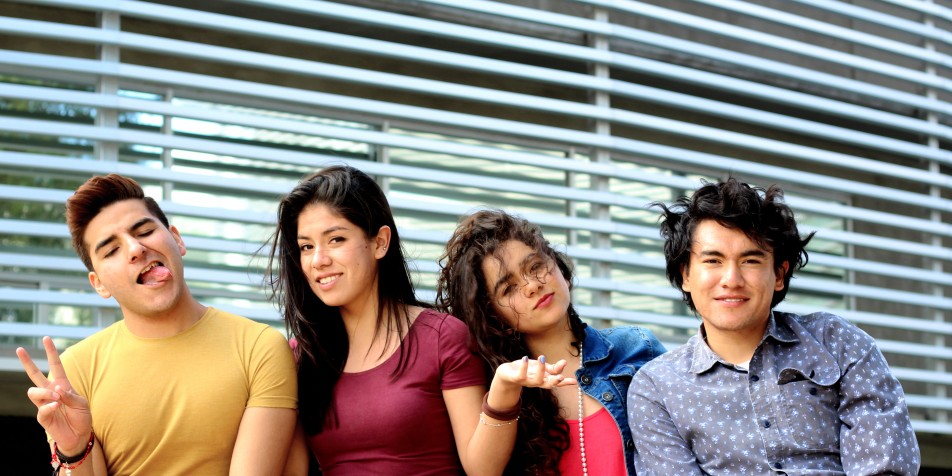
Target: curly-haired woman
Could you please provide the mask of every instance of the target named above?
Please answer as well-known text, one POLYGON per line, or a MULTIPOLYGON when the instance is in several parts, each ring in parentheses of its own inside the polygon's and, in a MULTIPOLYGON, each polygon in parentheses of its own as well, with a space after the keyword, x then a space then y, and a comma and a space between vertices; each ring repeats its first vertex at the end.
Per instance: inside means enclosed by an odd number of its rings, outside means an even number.
POLYGON ((664 352, 662 344, 646 329, 629 326, 597 330, 582 322, 571 301, 573 269, 568 257, 552 248, 538 227, 524 219, 499 210, 481 210, 461 220, 440 261, 437 304, 443 310, 463 319, 475 341, 478 352, 491 369, 525 355, 544 356, 551 361, 566 360, 564 374, 576 376, 577 386, 562 386, 549 389, 523 388, 515 449, 506 470, 507 474, 617 475, 634 474, 632 459, 633 446, 625 408, 627 388, 634 374, 643 364, 664 352))

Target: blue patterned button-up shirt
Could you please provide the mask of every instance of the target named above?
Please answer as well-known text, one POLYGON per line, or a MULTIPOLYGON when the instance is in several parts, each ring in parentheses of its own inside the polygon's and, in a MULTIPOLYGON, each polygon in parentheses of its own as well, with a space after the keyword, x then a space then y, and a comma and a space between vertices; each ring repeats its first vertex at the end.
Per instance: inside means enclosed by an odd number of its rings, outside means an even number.
POLYGON ((920 461, 918 444, 910 422, 902 388, 890 372, 885 359, 870 336, 848 321, 826 312, 802 316, 773 311, 763 340, 755 351, 747 372, 719 358, 701 337, 703 329, 686 344, 651 361, 639 371, 628 389, 628 420, 636 446, 635 464, 638 476, 803 474, 830 475, 917 474, 920 461))

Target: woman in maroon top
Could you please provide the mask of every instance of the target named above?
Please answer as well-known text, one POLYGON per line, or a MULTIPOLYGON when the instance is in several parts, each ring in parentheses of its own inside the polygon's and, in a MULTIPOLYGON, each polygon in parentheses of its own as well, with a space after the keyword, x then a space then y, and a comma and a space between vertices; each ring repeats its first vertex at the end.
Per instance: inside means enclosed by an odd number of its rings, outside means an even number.
POLYGON ((370 474, 444 475, 453 474, 501 474, 514 445, 521 390, 524 386, 552 388, 576 383, 560 375, 565 362, 551 364, 523 359, 499 365, 487 394, 481 360, 470 351, 467 327, 458 319, 428 308, 416 298, 390 207, 382 190, 369 176, 350 166, 332 166, 302 180, 281 202, 268 265, 273 292, 295 342, 298 361, 300 431, 289 456, 287 474, 307 474, 308 446, 325 475, 370 474))

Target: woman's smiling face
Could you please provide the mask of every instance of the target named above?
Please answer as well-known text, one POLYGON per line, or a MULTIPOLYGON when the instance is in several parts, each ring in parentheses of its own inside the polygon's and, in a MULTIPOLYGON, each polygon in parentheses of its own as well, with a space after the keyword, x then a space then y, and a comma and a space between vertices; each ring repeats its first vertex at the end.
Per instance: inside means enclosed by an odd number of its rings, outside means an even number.
POLYGON ((383 227, 376 237, 367 237, 364 231, 323 204, 311 204, 304 208, 298 218, 298 228, 297 240, 302 270, 314 294, 329 306, 347 308, 355 304, 361 304, 376 299, 377 279, 377 260, 385 256, 389 238, 389 227, 383 227))

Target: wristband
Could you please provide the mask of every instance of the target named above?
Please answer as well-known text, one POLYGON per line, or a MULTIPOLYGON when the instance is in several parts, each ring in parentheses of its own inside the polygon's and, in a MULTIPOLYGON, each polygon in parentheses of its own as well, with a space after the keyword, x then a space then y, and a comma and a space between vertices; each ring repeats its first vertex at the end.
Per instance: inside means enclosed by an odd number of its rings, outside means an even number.
POLYGON ((58 445, 54 440, 54 452, 52 456, 51 464, 54 476, 59 473, 60 468, 65 468, 67 471, 67 476, 71 475, 71 470, 81 465, 90 454, 94 444, 94 433, 90 431, 90 436, 83 453, 71 457, 64 454, 58 449, 58 445))
POLYGON ((521 408, 521 397, 515 406, 511 409, 504 411, 500 411, 491 407, 488 403, 488 391, 484 396, 481 407, 482 412, 487 416, 496 420, 503 421, 510 421, 518 418, 521 408))

